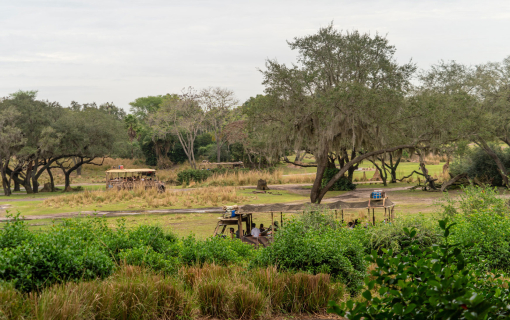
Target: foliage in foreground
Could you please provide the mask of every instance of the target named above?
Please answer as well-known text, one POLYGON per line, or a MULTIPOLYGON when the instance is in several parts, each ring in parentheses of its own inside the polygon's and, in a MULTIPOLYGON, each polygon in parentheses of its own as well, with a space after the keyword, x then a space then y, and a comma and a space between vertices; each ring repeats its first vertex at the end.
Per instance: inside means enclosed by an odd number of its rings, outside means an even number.
POLYGON ((324 273, 330 274, 342 283, 346 284, 350 291, 354 292, 361 283, 366 271, 367 264, 364 259, 364 250, 358 233, 341 227, 324 213, 314 208, 308 208, 301 219, 287 222, 285 227, 276 233, 273 245, 260 251, 252 263, 257 266, 277 266, 280 270, 301 271, 309 272, 313 274, 324 273))
MULTIPOLYGON (((448 220, 440 220, 439 224, 444 236, 444 244, 423 249, 415 241, 407 254, 399 254, 395 256, 392 250, 384 250, 382 257, 375 251, 368 257, 368 261, 377 265, 377 269, 373 270, 370 277, 365 278, 366 289, 362 294, 363 299, 359 302, 349 301, 340 305, 332 301, 328 310, 351 319, 492 319, 507 318, 510 314, 510 305, 508 283, 501 280, 499 275, 489 274, 476 268, 476 265, 467 265, 461 248, 463 244, 459 243, 451 244, 449 237, 450 231, 455 224, 448 224, 448 220)), ((406 229, 406 233, 410 239, 415 239, 416 231, 406 229)))
POLYGON ((504 198, 498 197, 498 191, 494 188, 483 188, 471 186, 464 188, 458 199, 448 198, 443 204, 443 210, 445 215, 451 218, 456 224, 452 229, 452 233, 450 237, 452 241, 461 243, 472 242, 473 246, 467 247, 463 249, 464 255, 470 260, 489 271, 494 269, 506 271, 510 271, 510 210, 504 198))
POLYGON ((0 285, 0 319, 176 319, 188 319, 205 317, 247 319, 267 318, 274 314, 295 312, 300 313, 315 313, 324 311, 329 300, 336 300, 343 295, 343 287, 332 283, 329 275, 320 275, 280 273, 275 268, 257 269, 247 273, 241 266, 227 267, 207 264, 203 266, 182 267, 172 278, 143 268, 130 266, 122 266, 111 276, 103 280, 72 282, 50 286, 30 295, 24 295, 9 285, 0 285))
POLYGON ((181 242, 173 234, 164 232, 159 226, 142 225, 132 230, 127 230, 121 218, 115 228, 110 228, 105 218, 70 219, 44 233, 33 233, 28 230, 26 225, 17 214, 0 232, 0 280, 9 281, 18 289, 25 291, 37 290, 55 283, 103 278, 112 274, 119 263, 126 263, 137 266, 145 266, 153 270, 172 274, 176 273, 181 264, 192 264, 198 261, 202 263, 217 263, 223 265, 239 263, 248 258, 252 252, 251 247, 244 243, 217 238, 201 241, 191 237, 181 242))

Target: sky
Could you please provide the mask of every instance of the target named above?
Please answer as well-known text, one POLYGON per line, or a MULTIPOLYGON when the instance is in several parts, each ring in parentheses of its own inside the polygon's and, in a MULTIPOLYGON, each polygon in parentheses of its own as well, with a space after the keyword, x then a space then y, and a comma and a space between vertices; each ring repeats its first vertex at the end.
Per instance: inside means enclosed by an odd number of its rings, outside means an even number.
POLYGON ((267 59, 275 59, 283 63, 295 62, 296 52, 289 49, 286 41, 311 34, 332 22, 337 29, 355 31, 384 34, 396 48, 396 59, 403 64, 412 59, 420 69, 426 69, 440 60, 453 60, 470 65, 501 60, 510 55, 510 0, 443 0, 439 1, 419 0, 394 0, 380 1, 364 0, 308 1, 292 0, 223 1, 165 0, 124 1, 96 0, 0 0, 0 98, 19 90, 38 90, 38 97, 68 106, 71 101, 104 103, 111 102, 129 112, 129 103, 138 97, 181 92, 183 88, 225 87, 233 90, 241 102, 264 91, 261 73, 267 59))

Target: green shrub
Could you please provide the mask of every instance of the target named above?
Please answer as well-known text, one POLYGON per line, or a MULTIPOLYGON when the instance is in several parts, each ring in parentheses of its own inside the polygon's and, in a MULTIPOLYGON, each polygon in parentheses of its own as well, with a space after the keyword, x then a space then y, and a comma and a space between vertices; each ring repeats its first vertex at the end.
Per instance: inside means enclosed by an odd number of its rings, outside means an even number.
MULTIPOLYGON (((356 185, 351 182, 346 176, 342 177, 336 182, 334 184, 330 190, 337 191, 349 191, 354 190, 356 189, 356 185)), ((321 188, 324 188, 329 182, 340 170, 337 168, 326 168, 321 182, 321 188)))
POLYGON ((212 170, 185 169, 177 173, 177 181, 180 185, 184 184, 188 185, 191 181, 197 182, 201 182, 212 176, 213 173, 212 170))
POLYGON ((82 280, 106 277, 112 273, 116 264, 122 259, 127 260, 136 265, 146 265, 156 270, 163 270, 167 272, 175 272, 179 261, 180 247, 176 237, 172 234, 166 233, 158 226, 141 226, 129 231, 125 228, 125 220, 121 219, 115 229, 108 227, 106 219, 102 218, 68 219, 61 224, 53 227, 47 232, 38 234, 31 233, 24 222, 20 219, 18 214, 13 220, 6 223, 5 228, 0 231, 0 279, 12 282, 19 290, 28 291, 56 283, 72 280, 82 280))
POLYGON ((180 262, 178 258, 170 256, 167 256, 164 254, 156 252, 150 245, 145 247, 139 247, 127 249, 121 252, 119 256, 122 261, 127 265, 142 266, 147 267, 153 270, 158 271, 162 271, 166 273, 170 273, 175 274, 180 266, 180 262))
MULTIPOLYGON (((445 238, 442 245, 426 248, 419 247, 418 243, 414 243, 407 253, 394 255, 393 251, 384 249, 385 254, 381 256, 374 250, 368 260, 378 266, 372 271, 370 277, 365 278, 366 289, 362 294, 362 299, 357 301, 351 300, 338 306, 335 302, 330 302, 329 312, 333 312, 351 319, 501 319, 510 317, 510 306, 508 282, 498 279, 501 275, 490 275, 483 271, 478 271, 476 265, 467 265, 461 249, 461 243, 452 244, 449 235, 454 224, 448 224, 448 220, 441 220, 439 224, 445 238)), ((417 231, 405 229, 406 233, 410 239, 415 239, 417 231)))
POLYGON ((333 228, 327 225, 323 226, 318 229, 311 229, 300 220, 292 220, 276 233, 272 246, 260 250, 252 262, 253 266, 265 267, 275 265, 281 270, 296 271, 305 271, 313 274, 328 273, 347 286, 351 292, 355 292, 362 281, 365 274, 367 265, 364 259, 364 252, 362 243, 357 232, 344 228, 333 228))
POLYGON ((25 241, 29 241, 33 240, 33 235, 28 229, 25 222, 20 217, 19 211, 16 215, 9 214, 8 210, 6 217, 12 219, 5 223, 4 228, 0 232, 0 249, 7 248, 14 248, 20 245, 25 241))
POLYGON ((368 255, 373 249, 382 255, 382 249, 392 249, 395 255, 400 252, 404 252, 409 249, 411 242, 405 231, 406 228, 410 229, 413 228, 417 231, 413 241, 422 248, 426 248, 441 242, 442 238, 437 225, 437 220, 420 215, 414 215, 412 216, 404 216, 390 223, 380 223, 373 227, 363 229, 365 234, 360 237, 364 242, 365 249, 368 255))
MULTIPOLYGON (((453 176, 464 173, 467 173, 470 178, 478 178, 481 182, 490 184, 493 186, 503 186, 502 178, 499 172, 499 170, 494 160, 481 148, 468 148, 467 152, 464 156, 460 157, 453 162, 450 167, 450 172, 453 176)), ((490 146, 498 156, 506 168, 510 168, 510 149, 503 149, 499 146, 494 146, 490 146)))
POLYGON ((504 199, 498 196, 497 188, 483 188, 475 186, 470 186, 463 188, 459 198, 452 198, 448 197, 441 205, 444 215, 449 217, 457 224, 453 229, 450 237, 453 241, 462 243, 469 242, 473 242, 473 246, 464 249, 464 255, 471 260, 476 262, 479 266, 483 266, 488 270, 497 269, 506 271, 510 271, 510 211, 504 199))
POLYGON ((241 262, 250 258, 253 254, 253 247, 237 239, 232 239, 217 237, 211 237, 205 240, 197 240, 194 236, 190 235, 185 239, 183 241, 181 256, 183 263, 190 265, 197 263, 201 265, 205 263, 213 263, 221 265, 228 265, 241 262))
POLYGON ((97 246, 92 246, 78 237, 72 229, 55 227, 49 232, 35 235, 32 242, 26 242, 14 248, 4 248, 0 253, 0 278, 11 282, 18 288, 25 291, 36 289, 58 282, 73 280, 90 279, 108 276, 113 272, 114 264, 109 256, 97 246))

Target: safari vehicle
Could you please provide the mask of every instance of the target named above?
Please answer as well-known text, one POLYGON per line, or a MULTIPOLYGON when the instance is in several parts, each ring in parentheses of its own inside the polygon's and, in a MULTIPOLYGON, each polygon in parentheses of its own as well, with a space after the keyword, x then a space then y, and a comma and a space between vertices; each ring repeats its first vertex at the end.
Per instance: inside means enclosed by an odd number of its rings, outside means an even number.
POLYGON ((142 187, 146 189, 155 188, 161 192, 165 192, 165 186, 163 182, 159 181, 156 176, 156 170, 152 169, 112 169, 106 171, 106 188, 109 189, 116 188, 119 190, 124 189, 131 190, 136 187, 142 187))
POLYGON ((259 237, 253 237, 251 234, 251 226, 253 222, 253 213, 239 213, 232 217, 230 213, 225 213, 223 216, 218 218, 218 222, 213 235, 216 236, 240 238, 242 242, 248 243, 252 245, 256 248, 260 246, 265 247, 269 246, 273 240, 272 232, 275 230, 275 224, 273 220, 269 229, 261 233, 259 237), (232 236, 229 232, 225 232, 229 226, 236 227, 237 225, 238 234, 234 233, 232 236), (245 227, 243 229, 243 222, 245 227))

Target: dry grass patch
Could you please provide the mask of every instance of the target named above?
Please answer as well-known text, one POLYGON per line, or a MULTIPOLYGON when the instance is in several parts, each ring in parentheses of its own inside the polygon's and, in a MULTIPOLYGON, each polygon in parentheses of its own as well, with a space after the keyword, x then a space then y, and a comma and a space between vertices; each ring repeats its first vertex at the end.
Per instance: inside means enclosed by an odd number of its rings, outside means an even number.
POLYGON ((235 187, 209 187, 192 190, 168 190, 165 192, 159 192, 155 189, 136 188, 132 190, 116 190, 116 189, 93 191, 87 191, 76 194, 63 195, 44 200, 43 205, 47 207, 57 208, 64 207, 80 207, 98 204, 106 204, 129 203, 129 208, 142 207, 148 208, 169 207, 179 207, 216 206, 226 203, 234 203, 247 201, 254 197, 241 195, 235 187))
POLYGON ((262 171, 249 171, 229 172, 222 174, 214 174, 203 182, 199 184, 190 184, 190 186, 198 185, 201 186, 248 186, 257 185, 258 180, 263 179, 269 184, 287 184, 308 183, 312 183, 315 179, 316 174, 300 174, 283 176, 283 170, 275 170, 274 172, 262 171))

